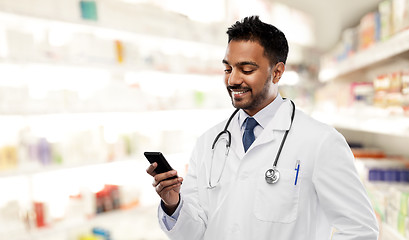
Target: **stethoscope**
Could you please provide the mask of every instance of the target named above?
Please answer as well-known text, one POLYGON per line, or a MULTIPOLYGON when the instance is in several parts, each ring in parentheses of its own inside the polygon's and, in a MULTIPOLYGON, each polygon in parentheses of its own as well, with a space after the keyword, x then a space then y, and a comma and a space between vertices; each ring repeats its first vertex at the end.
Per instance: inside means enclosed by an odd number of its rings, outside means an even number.
MULTIPOLYGON (((216 187, 219 183, 225 167, 231 144, 231 134, 228 128, 233 118, 240 109, 236 109, 231 115, 228 120, 224 128, 224 130, 219 133, 214 140, 212 146, 212 158, 210 168, 208 187, 211 189, 216 187), (212 184, 212 172, 215 148, 216 143, 218 142, 222 135, 227 134, 225 157, 225 159, 220 174, 215 184, 212 184)), ((288 130, 286 130, 275 158, 272 168, 268 169, 265 173, 265 179, 267 183, 272 184, 277 183, 280 178, 280 173, 277 168, 277 163, 288 134, 292 126, 294 118, 295 112, 295 104, 290 100, 292 107, 292 112, 290 126, 288 130)))

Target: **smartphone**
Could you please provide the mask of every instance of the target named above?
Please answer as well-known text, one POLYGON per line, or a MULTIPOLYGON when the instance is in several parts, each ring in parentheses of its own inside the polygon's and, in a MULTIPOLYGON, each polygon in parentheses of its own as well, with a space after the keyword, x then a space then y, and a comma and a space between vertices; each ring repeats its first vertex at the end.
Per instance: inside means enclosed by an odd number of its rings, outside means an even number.
MULTIPOLYGON (((151 164, 155 162, 157 162, 157 167, 154 171, 158 174, 166 172, 173 170, 173 169, 165 158, 163 154, 160 152, 144 152, 145 157, 146 157, 151 164)), ((177 176, 174 176, 167 179, 165 180, 177 178, 177 176)))

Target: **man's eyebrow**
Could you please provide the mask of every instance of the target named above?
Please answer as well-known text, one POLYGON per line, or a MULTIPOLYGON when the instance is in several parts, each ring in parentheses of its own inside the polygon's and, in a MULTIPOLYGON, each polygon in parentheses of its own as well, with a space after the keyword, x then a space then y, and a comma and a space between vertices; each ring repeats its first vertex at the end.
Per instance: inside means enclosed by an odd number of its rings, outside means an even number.
MULTIPOLYGON (((250 61, 242 61, 244 62, 240 62, 236 64, 236 66, 240 66, 251 65, 256 67, 260 67, 259 66, 257 63, 250 61)), ((230 65, 228 61, 224 59, 222 61, 223 64, 230 65)))
POLYGON ((259 67, 259 65, 257 63, 249 61, 242 61, 244 62, 240 62, 235 65, 239 66, 252 65, 252 66, 259 67))

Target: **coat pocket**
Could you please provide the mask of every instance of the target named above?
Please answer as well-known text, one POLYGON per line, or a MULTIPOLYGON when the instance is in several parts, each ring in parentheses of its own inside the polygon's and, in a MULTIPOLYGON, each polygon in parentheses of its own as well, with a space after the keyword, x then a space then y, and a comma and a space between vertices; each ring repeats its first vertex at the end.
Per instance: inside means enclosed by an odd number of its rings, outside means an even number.
POLYGON ((267 183, 264 178, 258 178, 254 206, 254 214, 257 219, 263 221, 283 223, 289 223, 295 221, 297 217, 299 201, 300 184, 299 180, 295 186, 295 180, 296 172, 292 169, 278 169, 280 172, 280 177, 279 181, 273 184, 267 183))

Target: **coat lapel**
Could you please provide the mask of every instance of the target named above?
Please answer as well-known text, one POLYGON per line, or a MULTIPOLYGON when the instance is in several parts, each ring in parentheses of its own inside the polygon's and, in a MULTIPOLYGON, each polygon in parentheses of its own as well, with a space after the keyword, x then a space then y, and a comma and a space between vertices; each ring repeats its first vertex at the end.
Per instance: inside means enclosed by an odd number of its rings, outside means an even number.
POLYGON ((259 145, 265 144, 275 140, 275 138, 282 134, 276 134, 279 132, 283 132, 289 129, 291 124, 292 106, 291 102, 289 100, 285 100, 285 101, 280 107, 274 117, 251 146, 248 151, 249 151, 253 148, 259 145))
POLYGON ((238 122, 238 114, 235 115, 237 115, 232 123, 232 129, 234 129, 232 132, 232 139, 231 148, 238 158, 241 159, 243 158, 245 154, 243 145, 242 140, 242 136, 240 131, 240 127, 238 122))

